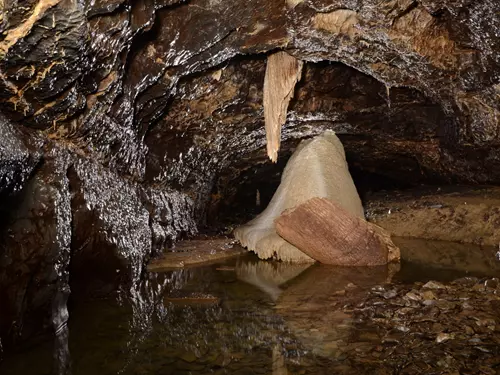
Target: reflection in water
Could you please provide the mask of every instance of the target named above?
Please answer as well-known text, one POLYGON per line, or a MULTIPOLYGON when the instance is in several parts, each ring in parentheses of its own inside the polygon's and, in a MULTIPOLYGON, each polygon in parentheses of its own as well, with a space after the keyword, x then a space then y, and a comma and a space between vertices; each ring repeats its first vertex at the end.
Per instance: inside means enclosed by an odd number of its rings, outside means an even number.
MULTIPOLYGON (((1 375, 51 374, 49 360, 54 357, 53 374, 67 374, 71 371, 73 375, 152 374, 271 374, 276 375, 350 373, 360 374, 393 373, 407 355, 403 350, 404 345, 415 345, 427 362, 437 366, 442 351, 462 353, 460 358, 468 358, 463 345, 458 349, 437 344, 434 336, 422 342, 422 335, 441 330, 449 337, 455 326, 465 332, 466 322, 447 322, 448 317, 460 317, 461 311, 466 311, 465 319, 473 313, 469 309, 477 305, 483 310, 474 313, 479 325, 472 322, 471 339, 485 343, 481 348, 491 351, 491 356, 498 355, 488 343, 492 340, 500 341, 493 327, 497 318, 488 311, 496 306, 497 294, 485 292, 485 285, 496 287, 494 281, 477 285, 473 280, 460 284, 432 285, 435 289, 427 290, 421 286, 430 278, 439 277, 446 283, 439 268, 433 276, 427 269, 423 282, 404 284, 405 274, 416 274, 410 269, 404 269, 393 278, 394 271, 386 267, 356 268, 315 265, 288 265, 283 263, 266 262, 250 256, 205 267, 149 275, 115 300, 75 301, 68 329, 64 308, 53 325, 59 328, 51 355, 46 345, 7 358, 0 366, 1 375), (406 316, 415 316, 415 323, 405 322, 406 316), (491 302, 474 303, 477 296, 491 302), (458 307, 464 300, 472 307, 458 307), (439 311, 453 308, 454 313, 439 311), (422 326, 426 331, 417 331, 422 326)), ((471 347, 475 360, 487 361, 490 354, 471 347)), ((419 373, 440 372, 421 365, 419 373)), ((450 338, 446 345, 454 343, 450 338)))
POLYGON ((132 365, 136 359, 136 356, 140 355, 141 347, 145 341, 151 334, 154 328, 154 318, 161 319, 168 313, 162 303, 162 297, 166 290, 180 290, 193 276, 193 272, 188 269, 182 269, 167 273, 154 273, 148 274, 144 279, 139 280, 130 287, 127 292, 121 293, 119 303, 123 305, 131 307, 131 313, 127 324, 128 328, 128 337, 125 347, 123 366, 118 373, 127 373, 128 367, 132 365))
MULTIPOLYGON (((483 246, 442 241, 407 238, 395 238, 394 243, 402 249, 402 260, 413 264, 419 268, 419 274, 425 269, 434 268, 441 268, 445 273, 459 275, 464 272, 471 275, 482 276, 496 276, 500 275, 500 264, 495 256, 497 249, 491 246, 483 246)), ((404 276, 408 276, 409 272, 407 272, 404 276)), ((432 277, 439 277, 439 275, 435 275, 432 277)))
POLYGON ((52 322, 55 333, 53 355, 53 375, 65 375, 70 374, 71 366, 71 362, 69 348, 69 334, 68 321, 69 315, 67 307, 67 302, 69 294, 69 288, 66 283, 60 283, 63 285, 58 285, 56 296, 54 298, 52 306, 52 322))
POLYGON ((283 291, 280 286, 293 279, 312 265, 312 263, 300 264, 295 264, 278 262, 264 261, 259 260, 254 262, 249 261, 239 263, 236 267, 236 274, 239 279, 255 286, 270 296, 273 302, 277 300, 283 291))
POLYGON ((278 312, 284 319, 290 329, 306 349, 314 354, 329 358, 336 358, 339 353, 337 349, 349 341, 352 328, 352 317, 341 310, 340 306, 349 301, 362 300, 365 290, 377 285, 383 285, 390 281, 391 275, 390 270, 387 266, 369 267, 342 267, 315 265, 295 280, 281 297, 277 305, 278 312))
POLYGON ((58 330, 55 335, 54 344, 54 349, 53 353, 54 357, 53 373, 56 375, 69 375, 71 372, 71 360, 69 348, 69 329, 66 324, 58 330))

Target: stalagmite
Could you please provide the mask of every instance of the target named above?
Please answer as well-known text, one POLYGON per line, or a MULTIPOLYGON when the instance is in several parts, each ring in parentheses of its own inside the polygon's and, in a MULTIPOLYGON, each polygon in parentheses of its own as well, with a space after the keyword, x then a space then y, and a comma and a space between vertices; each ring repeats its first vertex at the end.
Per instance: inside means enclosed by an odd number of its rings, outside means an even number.
POLYGON ((234 231, 234 236, 245 247, 253 251, 262 259, 274 258, 292 262, 314 262, 314 260, 280 237, 276 232, 274 221, 284 210, 294 207, 314 197, 323 197, 334 201, 341 205, 345 210, 356 217, 364 218, 363 208, 360 199, 348 170, 343 147, 340 141, 333 131, 327 131, 322 135, 301 143, 288 162, 284 170, 280 184, 267 208, 257 217, 245 225, 238 228, 234 231))
POLYGON ((269 157, 273 162, 277 162, 277 155, 280 147, 281 133, 281 128, 286 120, 288 104, 293 96, 295 85, 300 79, 302 70, 303 62, 291 56, 282 50, 268 56, 264 83, 263 96, 263 100, 267 147, 267 152, 269 157))

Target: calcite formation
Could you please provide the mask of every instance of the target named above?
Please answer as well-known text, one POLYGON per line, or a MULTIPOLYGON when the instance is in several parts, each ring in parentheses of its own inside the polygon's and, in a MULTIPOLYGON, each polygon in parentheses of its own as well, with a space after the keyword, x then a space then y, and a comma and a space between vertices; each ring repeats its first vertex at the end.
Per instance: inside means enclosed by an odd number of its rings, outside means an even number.
POLYGON ((253 251, 262 259, 274 258, 280 260, 292 262, 311 262, 315 261, 299 249, 279 236, 276 231, 275 220, 284 211, 295 207, 315 197, 324 197, 335 201, 351 215, 358 218, 364 218, 363 208, 355 186, 349 173, 344 151, 342 144, 334 132, 328 131, 322 135, 301 143, 288 162, 284 170, 280 184, 266 209, 254 219, 234 231, 234 236, 245 247, 253 251))
POLYGON ((281 51, 268 56, 263 91, 263 103, 267 145, 267 153, 272 162, 276 162, 281 141, 281 128, 286 121, 288 105, 293 96, 296 83, 300 80, 302 72, 303 63, 285 52, 281 51))

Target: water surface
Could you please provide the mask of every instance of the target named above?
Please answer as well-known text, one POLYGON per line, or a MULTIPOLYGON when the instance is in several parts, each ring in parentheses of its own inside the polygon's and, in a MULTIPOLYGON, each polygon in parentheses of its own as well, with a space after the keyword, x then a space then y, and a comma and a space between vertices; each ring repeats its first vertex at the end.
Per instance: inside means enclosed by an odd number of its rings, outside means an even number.
POLYGON ((250 255, 207 266, 148 275, 142 283, 114 298, 91 300, 73 300, 69 326, 59 334, 55 341, 37 345, 5 358, 0 367, 1 375, 69 373, 77 375, 114 374, 338 374, 496 373, 500 368, 500 314, 500 287, 495 276, 497 272, 493 249, 434 242, 428 243, 411 241, 404 246, 402 267, 346 268, 317 265, 292 265, 261 261, 250 255))

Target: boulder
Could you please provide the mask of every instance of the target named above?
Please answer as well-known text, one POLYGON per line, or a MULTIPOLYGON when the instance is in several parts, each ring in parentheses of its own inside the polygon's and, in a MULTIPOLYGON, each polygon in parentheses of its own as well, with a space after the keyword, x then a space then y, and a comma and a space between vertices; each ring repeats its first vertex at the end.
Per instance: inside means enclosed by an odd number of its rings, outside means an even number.
POLYGON ((315 260, 325 264, 341 266, 375 266, 384 265, 393 261, 399 261, 400 256, 399 250, 391 240, 390 236, 385 230, 358 217, 352 215, 340 205, 330 200, 322 198, 314 198, 294 208, 287 210, 275 220, 276 230, 281 237, 315 260))

